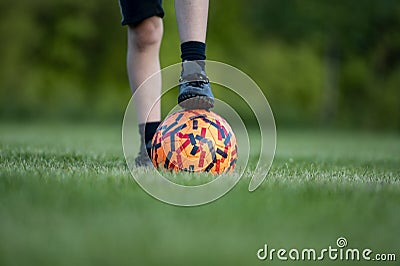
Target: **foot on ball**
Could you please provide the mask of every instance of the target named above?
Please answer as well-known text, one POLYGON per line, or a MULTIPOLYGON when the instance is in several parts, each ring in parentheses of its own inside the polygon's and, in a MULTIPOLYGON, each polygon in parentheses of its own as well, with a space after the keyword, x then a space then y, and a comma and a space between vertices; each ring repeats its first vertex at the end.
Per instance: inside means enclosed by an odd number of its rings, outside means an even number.
POLYGON ((204 61, 186 61, 182 63, 182 72, 181 77, 179 81, 179 90, 178 103, 182 108, 187 109, 211 109, 214 105, 214 98, 209 81, 204 70, 204 61))

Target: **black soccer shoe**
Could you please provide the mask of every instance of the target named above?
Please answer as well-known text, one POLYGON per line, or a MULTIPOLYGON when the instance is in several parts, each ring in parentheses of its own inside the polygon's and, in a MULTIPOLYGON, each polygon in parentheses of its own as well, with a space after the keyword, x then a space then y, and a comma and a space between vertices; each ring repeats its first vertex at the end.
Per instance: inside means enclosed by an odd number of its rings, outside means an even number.
POLYGON ((149 143, 145 145, 143 144, 140 146, 140 150, 136 158, 135 159, 135 163, 136 167, 149 167, 149 168, 153 166, 153 164, 149 156, 150 153, 151 141, 149 143))
POLYGON ((178 103, 182 108, 187 109, 211 109, 214 105, 214 98, 209 81, 204 70, 204 61, 186 61, 182 63, 182 72, 181 77, 179 81, 179 90, 178 103))
POLYGON ((139 153, 135 159, 135 166, 138 167, 142 167, 149 168, 153 167, 153 164, 151 160, 148 156, 149 155, 145 154, 139 153))

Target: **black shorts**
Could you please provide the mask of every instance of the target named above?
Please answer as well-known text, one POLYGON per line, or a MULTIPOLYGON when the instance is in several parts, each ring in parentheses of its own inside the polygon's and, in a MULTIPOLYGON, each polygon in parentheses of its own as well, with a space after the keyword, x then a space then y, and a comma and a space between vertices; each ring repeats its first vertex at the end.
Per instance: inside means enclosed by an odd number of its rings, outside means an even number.
POLYGON ((154 16, 158 16, 162 18, 164 15, 164 11, 162 7, 162 0, 119 0, 121 9, 122 19, 122 25, 135 25, 139 23, 145 19, 154 16))

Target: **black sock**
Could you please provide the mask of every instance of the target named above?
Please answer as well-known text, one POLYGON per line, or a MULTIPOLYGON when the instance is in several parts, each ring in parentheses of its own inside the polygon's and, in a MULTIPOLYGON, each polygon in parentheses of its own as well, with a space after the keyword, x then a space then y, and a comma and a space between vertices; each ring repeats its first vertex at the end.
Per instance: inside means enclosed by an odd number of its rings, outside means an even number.
POLYGON ((205 52, 206 44, 202 42, 194 41, 189 41, 181 44, 181 55, 182 61, 184 61, 205 60, 206 59, 205 52))
POLYGON ((160 123, 161 122, 150 122, 145 124, 145 140, 146 144, 152 141, 154 135, 160 123))
POLYGON ((149 122, 147 123, 139 124, 139 131, 141 139, 141 143, 144 139, 144 144, 146 148, 148 154, 150 157, 151 151, 151 142, 156 131, 161 122, 149 122))

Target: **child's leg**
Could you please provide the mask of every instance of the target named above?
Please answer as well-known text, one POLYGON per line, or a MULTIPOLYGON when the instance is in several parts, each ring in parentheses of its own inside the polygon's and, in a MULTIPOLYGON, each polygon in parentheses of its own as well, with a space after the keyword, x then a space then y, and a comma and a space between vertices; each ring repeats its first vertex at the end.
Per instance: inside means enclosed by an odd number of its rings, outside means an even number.
POLYGON ((209 4, 208 0, 195 0, 191 1, 185 0, 175 0, 175 9, 181 43, 181 57, 183 61, 181 79, 179 90, 178 102, 181 107, 188 109, 208 109, 214 106, 214 99, 208 79, 205 72, 205 59, 206 37, 208 13, 208 8, 209 4))

